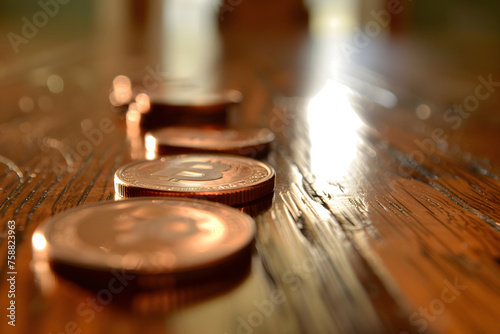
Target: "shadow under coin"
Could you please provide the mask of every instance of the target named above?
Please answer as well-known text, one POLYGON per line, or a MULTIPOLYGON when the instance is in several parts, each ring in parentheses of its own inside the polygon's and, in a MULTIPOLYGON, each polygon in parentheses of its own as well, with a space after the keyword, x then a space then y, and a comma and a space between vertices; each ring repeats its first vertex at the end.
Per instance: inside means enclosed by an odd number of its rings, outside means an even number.
MULTIPOLYGON (((62 263, 54 262, 50 263, 51 270, 36 274, 39 282, 53 282, 52 286, 63 287, 62 280, 86 291, 94 297, 95 302, 102 306, 108 305, 139 314, 165 314, 181 310, 190 306, 222 295, 229 292, 244 282, 250 274, 251 262, 241 257, 239 262, 233 262, 232 266, 216 266, 192 273, 179 275, 145 275, 116 271, 98 271, 77 267, 62 263)), ((246 258, 250 258, 247 254, 246 258)))

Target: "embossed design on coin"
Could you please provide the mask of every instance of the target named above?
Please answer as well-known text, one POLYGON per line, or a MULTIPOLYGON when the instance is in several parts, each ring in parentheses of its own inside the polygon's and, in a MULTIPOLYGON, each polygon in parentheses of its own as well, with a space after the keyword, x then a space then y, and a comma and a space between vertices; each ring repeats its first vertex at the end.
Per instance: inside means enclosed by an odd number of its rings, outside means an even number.
POLYGON ((152 174, 154 176, 164 177, 166 181, 178 182, 182 180, 187 181, 205 181, 221 179, 224 176, 221 172, 229 170, 232 166, 217 161, 213 162, 207 161, 199 162, 201 161, 179 161, 179 164, 173 164, 164 169, 152 174))
POLYGON ((38 237, 42 236, 46 241, 45 249, 40 249, 52 260, 94 270, 124 270, 141 274, 176 273, 203 269, 228 261, 241 252, 248 253, 255 234, 255 224, 251 218, 230 207, 216 203, 189 199, 169 198, 164 199, 152 198, 142 198, 111 202, 106 202, 80 207, 61 213, 40 226, 35 233, 38 237))
POLYGON ((115 174, 115 191, 119 196, 126 197, 151 196, 170 196, 199 198, 211 200, 231 205, 240 204, 254 200, 273 192, 275 175, 273 168, 264 163, 250 158, 228 155, 192 154, 167 156, 151 161, 146 160, 134 162, 124 166, 117 170, 115 174))

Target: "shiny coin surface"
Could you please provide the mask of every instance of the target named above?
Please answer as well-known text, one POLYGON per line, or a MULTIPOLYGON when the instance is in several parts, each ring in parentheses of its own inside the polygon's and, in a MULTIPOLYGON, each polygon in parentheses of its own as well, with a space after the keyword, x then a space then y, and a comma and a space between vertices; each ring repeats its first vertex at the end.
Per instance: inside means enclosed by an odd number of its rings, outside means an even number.
POLYGON ((191 153, 203 151, 213 153, 219 153, 232 154, 251 157, 257 157, 266 154, 269 150, 270 143, 274 140, 275 136, 268 128, 232 128, 228 127, 220 128, 211 128, 179 126, 177 127, 167 127, 152 131, 146 134, 146 147, 149 152, 154 152, 158 155, 171 154, 191 153))
POLYGON ((138 274, 172 274, 203 271, 206 275, 210 268, 227 264, 233 267, 234 261, 249 263, 256 229, 255 224, 250 217, 230 207, 216 203, 189 199, 169 198, 165 199, 151 198, 141 198, 112 202, 104 202, 71 209, 55 216, 43 224, 35 231, 32 241, 35 254, 42 253, 51 261, 71 266, 99 271, 124 271, 138 274))
POLYGON ((273 191, 275 182, 275 173, 273 168, 262 162, 249 158, 231 155, 188 154, 184 155, 166 156, 150 161, 146 160, 134 162, 124 166, 117 170, 115 174, 115 191, 119 196, 126 197, 149 196, 172 196, 198 198, 210 200, 232 205, 253 201, 273 191))

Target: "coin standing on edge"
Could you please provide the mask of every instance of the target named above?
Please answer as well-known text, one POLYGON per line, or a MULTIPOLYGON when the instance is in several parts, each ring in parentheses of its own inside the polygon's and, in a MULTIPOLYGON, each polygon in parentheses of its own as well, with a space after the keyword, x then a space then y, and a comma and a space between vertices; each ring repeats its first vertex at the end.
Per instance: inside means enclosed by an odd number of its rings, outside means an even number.
POLYGON ((149 152, 153 152, 158 155, 192 153, 198 152, 213 153, 232 154, 250 157, 258 157, 267 154, 269 150, 270 144, 275 138, 274 134, 268 128, 239 128, 225 127, 215 128, 195 127, 180 126, 176 127, 167 127, 152 131, 146 134, 146 147, 149 152))
POLYGON ((233 208, 217 203, 190 199, 174 198, 142 198, 111 202, 103 202, 70 209, 55 216, 39 226, 33 235, 32 242, 34 253, 34 259, 44 259, 70 267, 72 272, 83 270, 94 272, 124 272, 136 276, 148 275, 153 278, 148 281, 154 285, 159 284, 161 275, 168 277, 167 284, 171 286, 193 281, 205 280, 217 275, 229 276, 236 270, 242 270, 250 264, 253 243, 256 231, 255 223, 250 217, 233 208))
POLYGON ((118 169, 115 174, 115 193, 122 197, 157 196, 189 197, 209 200, 231 205, 236 205, 252 201, 262 197, 272 192, 275 184, 275 173, 273 168, 262 162, 249 158, 231 155, 187 154, 185 155, 165 156, 155 160, 144 160, 130 163, 118 169))

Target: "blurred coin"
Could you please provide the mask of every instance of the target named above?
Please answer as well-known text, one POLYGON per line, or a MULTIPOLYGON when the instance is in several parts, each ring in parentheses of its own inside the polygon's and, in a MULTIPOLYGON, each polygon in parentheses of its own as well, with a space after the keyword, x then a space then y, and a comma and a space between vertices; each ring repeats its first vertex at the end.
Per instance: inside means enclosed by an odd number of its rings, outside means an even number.
POLYGON ((161 108, 167 111, 174 108, 181 108, 192 113, 201 114, 212 114, 225 112, 228 107, 240 103, 242 100, 242 95, 239 91, 233 90, 206 91, 175 90, 172 92, 168 90, 166 91, 154 91, 148 94, 152 108, 161 108))
POLYGON ((118 169, 115 174, 115 191, 119 196, 126 197, 149 196, 172 196, 198 198, 210 200, 232 205, 246 203, 262 197, 273 191, 275 182, 275 173, 273 168, 262 162, 249 158, 231 155, 188 154, 184 155, 166 156, 150 161, 146 160, 133 162, 118 169))
POLYGON ((158 155, 192 153, 203 151, 207 153, 220 153, 240 155, 255 158, 266 154, 269 150, 270 143, 274 140, 275 136, 268 128, 235 128, 231 127, 213 128, 176 126, 178 127, 167 127, 152 131, 146 134, 146 147, 149 152, 154 152, 158 155))
POLYGON ((234 205, 233 207, 253 217, 254 217, 266 211, 272 207, 274 194, 272 193, 256 200, 238 205, 234 205))
POLYGON ((124 273, 143 288, 147 289, 160 287, 165 288, 180 286, 216 277, 229 276, 235 271, 245 271, 251 260, 251 249, 256 231, 255 224, 250 217, 230 207, 216 203, 189 199, 173 198, 162 199, 154 198, 141 198, 112 202, 106 202, 84 206, 69 210, 55 216, 38 227, 34 234, 32 241, 35 259, 44 258, 54 263, 56 267, 71 276, 91 278, 92 282, 100 282, 111 273, 117 274, 124 273))
POLYGON ((167 126, 176 125, 204 125, 208 124, 223 125, 227 122, 228 113, 231 109, 242 101, 242 96, 240 92, 233 90, 209 91, 192 91, 188 90, 184 91, 176 90, 172 92, 160 90, 158 91, 148 92, 149 104, 149 109, 144 111, 141 116, 140 124, 142 129, 154 129, 167 126))

